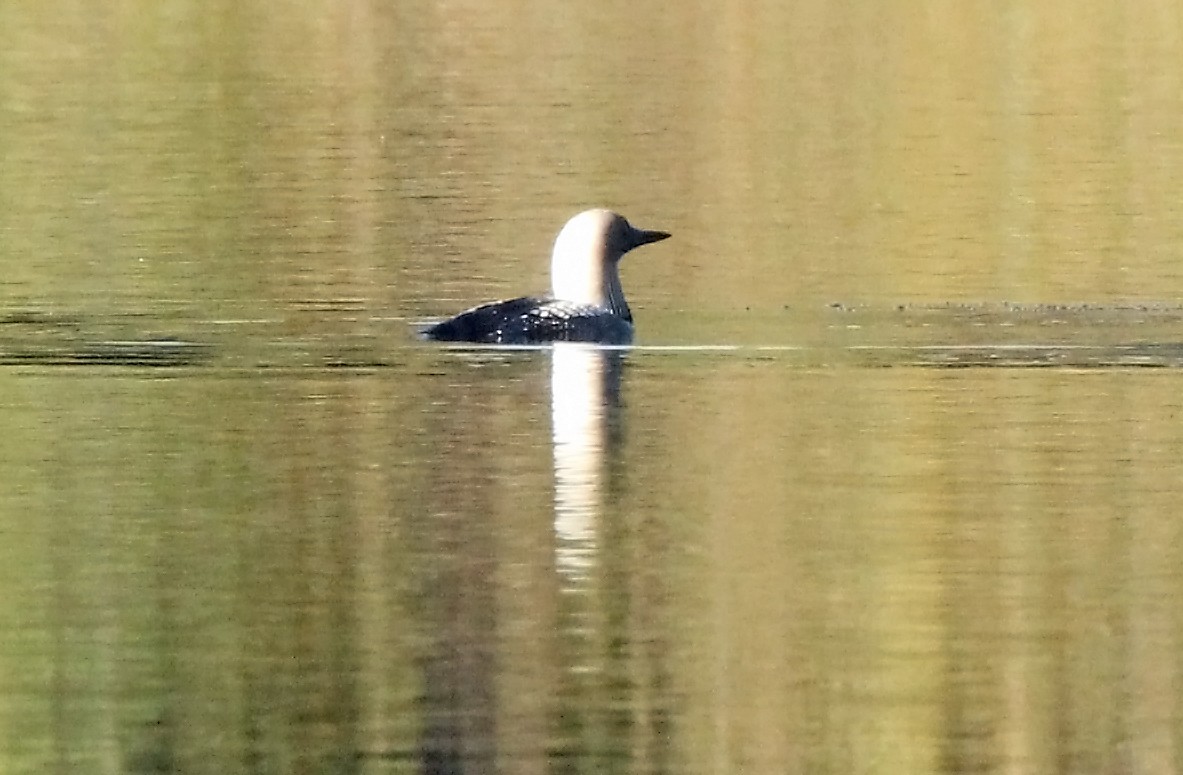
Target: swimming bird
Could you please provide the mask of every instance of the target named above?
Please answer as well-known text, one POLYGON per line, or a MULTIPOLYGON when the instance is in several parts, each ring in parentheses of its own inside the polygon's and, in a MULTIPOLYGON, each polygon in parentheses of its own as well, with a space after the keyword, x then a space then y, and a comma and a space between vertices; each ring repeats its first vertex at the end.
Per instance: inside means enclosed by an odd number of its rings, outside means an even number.
POLYGON ((618 265, 623 255, 632 249, 668 238, 668 232, 636 229, 622 216, 606 209, 592 209, 580 213, 569 220, 557 236, 552 253, 551 274, 552 289, 550 296, 524 297, 489 303, 469 309, 423 330, 422 337, 433 340, 510 344, 537 344, 558 341, 570 341, 606 344, 629 344, 634 336, 632 316, 621 287, 618 265))

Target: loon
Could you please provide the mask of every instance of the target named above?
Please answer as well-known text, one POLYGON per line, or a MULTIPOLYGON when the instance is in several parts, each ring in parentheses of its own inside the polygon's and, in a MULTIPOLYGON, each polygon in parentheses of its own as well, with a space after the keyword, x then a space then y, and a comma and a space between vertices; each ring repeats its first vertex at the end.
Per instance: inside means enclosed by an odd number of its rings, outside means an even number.
POLYGON ((630 344, 633 337, 632 315, 624 296, 617 266, 625 253, 640 246, 669 238, 669 232, 636 229, 623 217, 607 209, 592 209, 580 213, 569 220, 557 236, 553 249, 551 269, 552 291, 550 296, 524 297, 484 304, 467 310, 422 331, 423 338, 440 341, 510 344, 539 344, 558 341, 567 341, 606 344, 630 344))

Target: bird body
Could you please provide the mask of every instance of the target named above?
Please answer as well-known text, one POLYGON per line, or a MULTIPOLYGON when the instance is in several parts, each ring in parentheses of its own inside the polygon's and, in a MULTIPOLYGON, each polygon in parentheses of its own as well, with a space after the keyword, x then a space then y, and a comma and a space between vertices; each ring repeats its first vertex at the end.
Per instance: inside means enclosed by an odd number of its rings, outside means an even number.
POLYGON ((667 232, 636 229, 621 216, 608 210, 595 209, 582 212, 569 220, 556 238, 551 265, 552 294, 548 297, 528 296, 480 305, 427 328, 422 335, 431 340, 511 344, 537 344, 558 341, 591 342, 605 344, 629 344, 633 336, 632 316, 620 283, 618 264, 623 255, 634 248, 668 238, 667 232))

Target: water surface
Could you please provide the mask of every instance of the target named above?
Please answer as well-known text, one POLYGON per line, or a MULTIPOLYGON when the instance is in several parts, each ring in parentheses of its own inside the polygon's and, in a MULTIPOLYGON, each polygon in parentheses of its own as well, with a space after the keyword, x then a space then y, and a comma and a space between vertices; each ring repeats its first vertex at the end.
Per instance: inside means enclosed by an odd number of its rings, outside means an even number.
POLYGON ((1183 162, 1179 10, 1169 3, 851 4, 515 4, 511 14, 460 2, 382 7, 364 2, 210 6, 170 0, 100 9, 8 4, 0 12, 0 335, 0 771, 258 773, 1178 772, 1180 765, 1183 561, 1176 509, 1183 483, 1180 181, 1183 162), (570 214, 601 204, 675 236, 622 265, 639 341, 632 350, 443 348, 414 341, 415 325, 485 300, 545 289, 550 241, 570 214))

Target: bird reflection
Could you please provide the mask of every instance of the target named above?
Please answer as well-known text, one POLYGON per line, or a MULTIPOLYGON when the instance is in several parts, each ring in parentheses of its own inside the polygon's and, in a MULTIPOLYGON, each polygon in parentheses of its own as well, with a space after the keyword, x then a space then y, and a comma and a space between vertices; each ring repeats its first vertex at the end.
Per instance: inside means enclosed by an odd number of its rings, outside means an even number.
POLYGON ((623 351, 584 344, 560 342, 553 345, 552 368, 552 409, 555 485, 555 507, 556 567, 571 582, 584 581, 593 571, 597 557, 597 524, 603 507, 604 489, 603 478, 605 454, 611 442, 610 430, 615 426, 615 416, 619 406, 619 392, 623 351))

